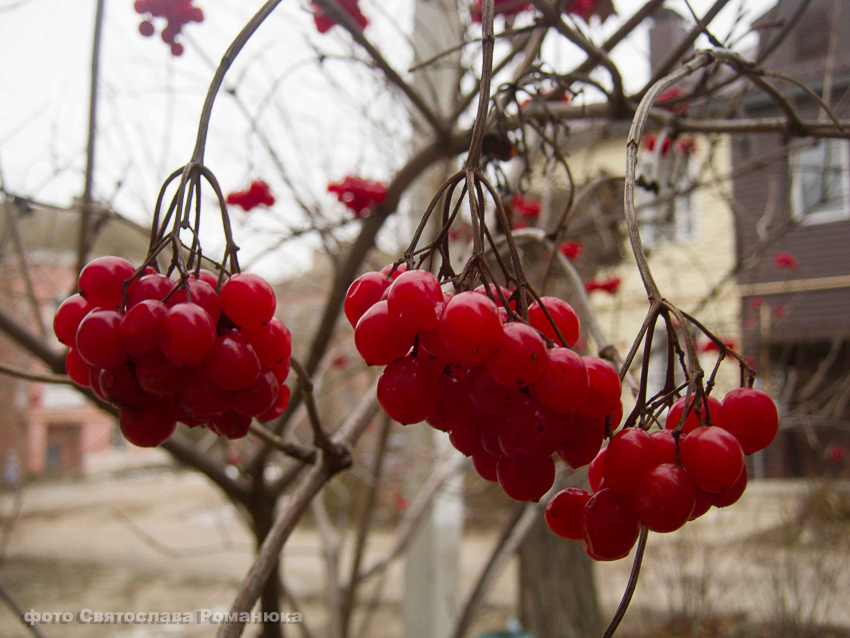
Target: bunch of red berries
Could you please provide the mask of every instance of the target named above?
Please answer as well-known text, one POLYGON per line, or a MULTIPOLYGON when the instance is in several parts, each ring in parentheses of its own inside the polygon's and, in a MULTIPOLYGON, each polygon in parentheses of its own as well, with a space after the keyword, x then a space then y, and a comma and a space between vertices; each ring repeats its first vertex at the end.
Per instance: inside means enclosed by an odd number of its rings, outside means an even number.
MULTIPOLYGON (((368 19, 363 15, 359 7, 358 0, 335 0, 340 8, 349 15, 357 24, 360 30, 363 31, 369 23, 368 19)), ((318 32, 324 34, 338 23, 330 16, 324 13, 317 3, 311 1, 311 8, 313 12, 314 19, 318 32)))
POLYGON ((142 277, 128 261, 112 256, 97 258, 86 265, 79 275, 78 293, 65 300, 57 310, 52 324, 58 340, 70 348, 66 360, 66 372, 77 385, 90 388, 98 397, 120 409, 119 425, 126 439, 138 447, 160 446, 173 432, 178 421, 192 427, 204 425, 212 431, 232 439, 246 436, 253 416, 264 422, 276 418, 285 410, 290 394, 284 382, 290 370, 291 336, 286 326, 273 316, 277 302, 272 287, 258 275, 244 273, 234 274, 217 290, 219 281, 212 272, 201 270, 181 284, 148 268, 142 277))
POLYGON ((590 464, 588 476, 593 494, 572 488, 561 491, 547 505, 545 517, 552 531, 567 539, 582 540, 587 553, 596 560, 616 560, 626 556, 637 541, 641 525, 657 532, 672 532, 701 516, 712 506, 725 507, 737 502, 747 486, 747 472, 744 457, 765 448, 775 437, 778 427, 778 412, 769 395, 758 389, 740 388, 728 393, 721 402, 711 396, 697 409, 691 409, 684 420, 686 399, 681 397, 670 409, 664 429, 650 434, 640 428, 632 427, 621 430, 590 464), (704 427, 701 422, 714 423, 704 427))
POLYGON ((585 281, 585 290, 589 293, 597 291, 602 291, 612 295, 616 294, 622 282, 621 278, 617 276, 613 276, 605 279, 593 279, 585 281))
MULTIPOLYGON (((428 271, 406 269, 404 265, 364 274, 354 282, 347 293, 344 311, 355 332, 355 346, 369 365, 385 365, 376 391, 383 410, 402 425, 425 421, 435 429, 448 433, 452 446, 471 458, 477 471, 487 481, 498 482, 507 495, 518 501, 537 501, 553 486, 555 475, 554 453, 575 469, 589 463, 601 448, 608 416, 614 428, 622 418, 621 387, 617 372, 600 358, 580 356, 571 349, 580 336, 579 317, 565 301, 554 297, 542 297, 543 305, 535 301, 528 309, 528 323, 512 320, 494 285, 456 294, 442 290, 436 277, 428 271)), ((514 304, 511 291, 501 288, 501 295, 512 309, 514 304)))
POLYGON ((237 205, 247 212, 261 205, 267 206, 272 206, 276 202, 275 198, 271 192, 269 185, 264 180, 253 180, 247 189, 240 191, 235 191, 228 194, 225 202, 230 205, 237 205))
POLYGON ((539 218, 542 208, 540 199, 534 197, 517 194, 512 199, 510 205, 511 209, 521 217, 535 219, 539 218))
POLYGON ((581 242, 573 241, 566 241, 561 243, 558 247, 559 252, 571 261, 578 259, 581 255, 583 251, 583 245, 581 242))
POLYGON ((181 56, 184 51, 183 45, 177 41, 177 37, 181 32, 184 25, 193 22, 202 22, 204 18, 203 10, 199 7, 193 6, 193 0, 136 0, 134 4, 135 11, 140 14, 146 16, 146 20, 140 23, 139 30, 143 36, 149 37, 156 33, 152 18, 165 18, 168 22, 161 32, 161 38, 165 43, 170 45, 172 55, 181 56))
POLYGON ((387 197, 387 188, 384 183, 369 181, 355 176, 347 176, 340 182, 332 183, 327 187, 328 192, 336 195, 339 201, 352 211, 355 217, 360 218, 368 214, 373 206, 383 204, 387 197))

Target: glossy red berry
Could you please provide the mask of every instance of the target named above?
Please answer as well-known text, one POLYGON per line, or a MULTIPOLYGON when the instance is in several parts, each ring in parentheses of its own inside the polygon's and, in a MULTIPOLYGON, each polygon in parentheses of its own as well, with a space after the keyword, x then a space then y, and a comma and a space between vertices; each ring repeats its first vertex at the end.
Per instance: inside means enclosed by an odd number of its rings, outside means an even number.
POLYGON ((222 286, 220 298, 222 310, 237 325, 243 327, 250 327, 264 325, 273 318, 276 307, 276 300, 274 291, 269 283, 260 276, 250 273, 239 273, 230 277, 222 286))
POLYGON ((508 415, 501 415, 494 417, 489 415, 485 415, 480 412, 470 420, 476 423, 479 432, 482 448, 491 455, 497 458, 501 457, 503 454, 499 440, 499 435, 508 415))
POLYGON ((734 484, 724 491, 717 493, 708 492, 703 490, 698 490, 698 495, 706 502, 710 505, 720 508, 727 507, 737 502, 741 497, 746 489, 748 481, 748 471, 745 465, 739 477, 734 484))
POLYGON ((696 487, 689 473, 683 467, 668 463, 663 463, 646 473, 641 480, 635 498, 635 505, 640 522, 654 532, 672 532, 684 526, 692 514, 696 500, 696 487))
POLYGON ((171 363, 161 352, 157 350, 151 354, 142 358, 136 363, 135 374, 140 386, 144 391, 157 396, 166 397, 176 396, 182 389, 185 371, 171 363))
POLYGON ((356 348, 368 365, 386 365, 406 355, 412 346, 414 339, 414 334, 397 325, 391 323, 387 307, 387 300, 376 302, 358 321, 354 336, 356 348))
POLYGON ((264 413, 273 408, 279 393, 280 386, 273 372, 267 368, 262 370, 256 381, 249 387, 235 393, 232 402, 232 410, 247 416, 256 416, 264 413))
POLYGON ((389 289, 387 298, 389 315, 392 321, 404 326, 406 330, 416 332, 437 328, 437 314, 435 308, 436 304, 443 302, 443 295, 437 278, 432 273, 422 270, 408 270, 393 281, 389 289))
POLYGON ((119 367, 101 371, 98 382, 99 387, 105 399, 112 404, 123 408, 128 407, 141 407, 140 402, 142 392, 133 373, 125 364, 119 367))
POLYGON ((653 432, 650 436, 655 442, 659 455, 659 459, 661 463, 677 463, 676 444, 674 436, 670 430, 665 430, 653 432))
POLYGON ((292 337, 288 327, 279 319, 273 317, 266 326, 246 328, 242 331, 244 336, 249 340, 262 365, 271 368, 281 365, 290 358, 292 350, 292 337))
POLYGON ((291 368, 290 360, 287 359, 281 364, 270 368, 274 374, 280 384, 285 382, 290 372, 291 368))
POLYGON ((197 371, 189 380, 185 389, 181 394, 179 398, 181 405, 190 416, 202 420, 208 420, 224 413, 231 405, 233 398, 233 394, 223 391, 212 383, 202 371, 197 371))
POLYGON ((711 508, 711 504, 703 496, 708 493, 698 489, 697 492, 694 509, 688 521, 693 521, 699 518, 707 512, 711 508))
POLYGON ((181 367, 189 367, 197 365, 205 361, 212 351, 216 341, 216 332, 215 325, 210 316, 205 310, 196 304, 180 303, 169 309, 163 321, 160 331, 160 346, 164 355, 175 365, 181 367))
POLYGON ((80 356, 74 348, 70 348, 66 356, 65 363, 66 373, 75 384, 82 387, 90 387, 90 367, 80 356))
POLYGON ((190 273, 190 278, 196 278, 208 284, 215 292, 218 288, 218 275, 208 270, 201 269, 196 277, 194 273, 190 273))
POLYGON ((585 507, 592 495, 586 491, 575 488, 567 488, 557 493, 547 504, 544 515, 547 523, 551 531, 560 537, 571 540, 582 540, 581 519, 585 507))
POLYGON ((284 413, 289 403, 291 392, 288 386, 284 385, 280 385, 278 395, 276 401, 270 409, 264 413, 256 417, 260 422, 267 422, 276 419, 284 413))
POLYGON ((218 338, 206 362, 206 373, 210 381, 222 389, 228 391, 242 390, 251 386, 259 377, 261 370, 261 364, 254 350, 246 338, 236 331, 232 331, 218 338))
POLYGON ((585 466, 592 462, 599 453, 604 439, 605 431, 604 419, 583 417, 579 415, 574 415, 570 417, 561 417, 569 422, 569 427, 562 427, 562 437, 556 450, 557 455, 566 463, 575 469, 585 466))
POLYGON ((514 407, 525 401, 526 397, 517 389, 504 387, 495 382, 486 367, 482 365, 472 369, 467 373, 466 380, 468 395, 475 408, 486 414, 494 416, 507 413, 514 407))
POLYGON ((477 453, 483 450, 480 431, 481 421, 475 417, 471 419, 461 419, 446 424, 448 431, 451 445, 465 456, 473 456, 477 453))
POLYGON ((53 327, 54 333, 59 341, 65 345, 71 347, 75 345, 76 332, 80 323, 85 317, 95 307, 90 304, 79 294, 75 294, 63 301, 58 308, 54 316, 53 323, 53 327))
POLYGON ((145 37, 149 37, 153 36, 155 30, 153 24, 149 21, 144 21, 139 24, 139 31, 141 35, 145 37))
POLYGON ((162 444, 169 438, 176 428, 176 419, 169 411, 159 408, 146 408, 142 409, 122 409, 119 418, 119 423, 122 434, 127 441, 138 447, 155 447, 162 444))
POLYGON ((727 431, 718 427, 698 427, 680 441, 680 450, 681 462, 691 475, 697 487, 708 492, 721 492, 732 487, 740 476, 744 466, 744 454, 736 438, 727 431))
POLYGON ((497 483, 498 479, 497 471, 498 459, 481 448, 472 455, 473 465, 480 477, 487 481, 497 483))
POLYGON ((518 322, 511 322, 504 326, 497 352, 487 359, 486 366, 492 378, 500 385, 511 388, 518 388, 532 384, 539 379, 547 368, 546 344, 538 331, 528 325, 518 322))
POLYGON ((466 362, 469 367, 482 363, 499 349, 503 328, 496 306, 487 296, 470 292, 456 294, 445 306, 439 321, 438 336, 447 349, 455 356, 466 362))
POLYGON ((517 461, 529 461, 551 456, 561 439, 561 418, 546 408, 533 401, 526 401, 515 408, 507 416, 499 431, 499 441, 503 454, 517 461))
POLYGON ((567 415, 576 413, 586 399, 589 391, 589 376, 581 356, 566 348, 556 347, 547 351, 547 358, 545 371, 539 379, 530 386, 530 391, 533 397, 542 404, 560 415, 567 415))
POLYGON ((124 347, 120 334, 120 328, 123 318, 123 313, 115 310, 109 310, 97 309, 88 314, 79 325, 76 337, 76 349, 79 355, 91 366, 103 368, 112 368, 122 365, 127 359, 128 354, 124 347))
POLYGON ((223 414, 213 419, 213 424, 217 433, 231 440, 246 437, 252 420, 251 417, 240 414, 232 410, 228 410, 223 414))
POLYGON ((359 277, 352 283, 347 292, 344 304, 344 312, 351 326, 356 327, 357 323, 364 313, 382 298, 392 282, 386 275, 380 272, 367 272, 359 277))
POLYGON ((546 308, 566 341, 566 343, 562 343, 539 303, 535 301, 529 307, 529 323, 548 338, 563 346, 574 346, 580 335, 580 321, 572 307, 566 302, 556 297, 547 296, 541 298, 546 308))
POLYGON ((591 488, 594 493, 599 491, 603 482, 604 464, 607 447, 601 449, 594 459, 591 462, 588 468, 588 482, 591 488))
POLYGON ((512 499, 523 502, 537 502, 553 487, 555 476, 555 465, 551 456, 541 459, 524 463, 518 462, 503 455, 499 460, 497 466, 497 472, 499 483, 505 493, 512 499))
POLYGON ((634 427, 623 430, 615 434, 608 446, 605 458, 604 475, 606 487, 611 488, 621 494, 631 494, 635 492, 644 474, 656 467, 660 462, 660 456, 654 441, 649 434, 639 428, 634 427))
POLYGON ((590 556, 596 560, 607 561, 617 560, 626 557, 636 542, 640 532, 640 522, 628 498, 611 489, 603 488, 591 497, 584 509, 581 521, 583 545, 590 556))
POLYGON ((600 417, 613 413, 619 406, 621 397, 621 383, 617 371, 607 362, 596 357, 584 356, 582 359, 588 372, 589 380, 589 392, 579 411, 583 416, 600 417))
POLYGON ((154 353, 159 347, 159 338, 160 328, 167 312, 166 306, 161 301, 144 300, 129 309, 122 320, 120 328, 120 336, 125 348, 130 355, 136 357, 141 357, 154 353))
POLYGON ((393 419, 402 424, 418 423, 428 418, 438 405, 440 394, 439 378, 434 373, 433 369, 420 359, 415 357, 405 357, 389 364, 380 375, 377 387, 377 398, 384 412, 393 419))
POLYGON ((104 402, 108 403, 108 401, 100 388, 99 380, 102 369, 87 366, 89 371, 89 386, 97 398, 104 402))
POLYGON ((169 308, 181 303, 187 302, 187 290, 192 303, 198 305, 208 312, 214 324, 217 324, 221 316, 221 304, 219 298, 214 289, 206 282, 192 278, 186 282, 186 287, 179 288, 169 297, 166 304, 169 308))
POLYGON ((770 396, 764 391, 753 388, 740 388, 727 393, 722 402, 724 419, 720 426, 734 435, 739 442, 745 454, 752 454, 767 447, 775 437, 778 431, 779 419, 777 408, 770 396))
MULTIPOLYGON (((686 397, 682 397, 671 406, 665 421, 665 429, 670 430, 675 429, 681 421, 685 405, 686 397)), ((699 409, 691 409, 686 419, 682 430, 683 434, 687 434, 697 427, 701 426, 700 416, 704 422, 706 414, 705 406, 701 405, 699 409)), ((723 410, 720 402, 712 396, 707 397, 708 407, 708 415, 714 425, 722 427, 723 419, 723 410)), ((691 406, 695 403, 695 398, 692 394, 690 401, 691 406)))
POLYGON ((93 306, 104 308, 116 308, 123 302, 123 283, 135 274, 135 269, 130 262, 115 256, 105 256, 90 261, 82 270, 79 276, 78 283, 79 294, 93 306))
POLYGON ((380 272, 384 275, 388 277, 393 281, 399 277, 402 274, 407 271, 407 267, 406 263, 397 264, 389 264, 382 268, 380 272))
POLYGON ((427 419, 428 424, 441 431, 449 423, 461 417, 465 412, 470 403, 466 387, 465 374, 457 373, 440 374, 439 380, 440 388, 440 396, 437 406, 427 419))
POLYGON ((162 301, 168 294, 174 286, 174 282, 166 276, 159 274, 148 274, 132 281, 129 286, 127 305, 128 310, 144 300, 149 300, 162 301))

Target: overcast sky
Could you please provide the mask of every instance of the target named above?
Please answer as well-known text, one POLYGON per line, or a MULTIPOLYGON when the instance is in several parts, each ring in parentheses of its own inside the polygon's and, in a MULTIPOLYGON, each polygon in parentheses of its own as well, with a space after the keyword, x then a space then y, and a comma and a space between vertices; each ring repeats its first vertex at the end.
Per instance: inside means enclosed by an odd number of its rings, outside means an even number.
MULTIPOLYGON (((324 191, 327 182, 351 173, 374 179, 387 179, 403 162, 409 147, 410 128, 402 105, 365 66, 335 59, 350 52, 349 36, 338 28, 323 36, 316 33, 306 0, 286 0, 272 14, 232 67, 225 84, 237 86, 242 105, 227 94, 220 94, 213 113, 206 160, 226 192, 246 186, 250 178, 265 178, 280 198, 271 213, 234 214, 243 264, 305 218, 285 192, 281 173, 263 145, 267 139, 285 170, 307 199, 340 218, 345 214, 324 191), (329 54, 324 73, 317 69, 317 53, 329 54)), ((141 17, 133 10, 133 0, 106 0, 98 129, 96 196, 139 223, 148 223, 162 179, 190 158, 202 103, 216 63, 234 37, 262 2, 258 0, 195 0, 207 16, 204 22, 186 26, 185 55, 175 59, 158 36, 143 38, 137 30, 141 17)), ((82 193, 88 113, 89 74, 95 0, 0 0, 0 87, 0 164, 4 187, 10 192, 63 206, 82 193)), ((412 57, 408 41, 414 0, 360 0, 372 23, 367 32, 398 70, 407 70, 412 57)), ((622 70, 627 89, 639 89, 648 76, 648 35, 644 27, 614 50, 613 57, 622 70)), ((308 253, 315 242, 306 241, 257 264, 268 276, 285 276, 309 266, 308 253)), ((748 13, 737 33, 773 4, 773 0, 732 0, 711 27, 718 38, 727 35, 742 4, 748 13)), ((545 58, 560 72, 571 68, 580 54, 554 33, 544 47, 545 58)), ((204 238, 210 247, 222 244, 213 207, 207 207, 204 238)), ((614 18, 602 26, 594 23, 589 31, 599 42, 620 23, 614 18)), ((614 0, 618 11, 626 17, 642 4, 642 0, 614 0)), ((711 0, 691 0, 694 10, 701 16, 712 4, 711 0)), ((383 242, 392 246, 394 233, 404 231, 391 225, 383 242)), ((689 16, 685 2, 670 1, 668 5, 689 16)), ((756 44, 752 36, 740 43, 743 50, 756 44)))

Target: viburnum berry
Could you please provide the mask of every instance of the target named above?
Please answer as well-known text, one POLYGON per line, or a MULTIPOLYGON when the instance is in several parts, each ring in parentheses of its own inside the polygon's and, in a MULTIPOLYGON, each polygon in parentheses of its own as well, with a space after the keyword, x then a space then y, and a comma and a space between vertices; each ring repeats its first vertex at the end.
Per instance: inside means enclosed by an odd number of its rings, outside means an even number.
POLYGON ((439 322, 438 335, 445 346, 452 354, 468 363, 469 367, 482 363, 499 349, 503 328, 496 306, 487 296, 470 292, 463 292, 456 295, 445 305, 439 322))
POLYGON ((183 385, 184 373, 181 369, 169 361, 161 351, 157 350, 151 354, 143 357, 136 363, 135 374, 140 386, 144 391, 157 396, 166 397, 173 397, 180 393, 183 385))
POLYGON ((344 313, 352 327, 356 327, 357 323, 366 311, 379 301, 390 286, 392 280, 381 272, 367 272, 359 277, 352 283, 347 292, 344 304, 344 313))
POLYGON ((605 456, 606 455, 607 447, 601 449, 594 459, 591 462, 588 468, 588 482, 593 493, 600 491, 603 481, 605 456))
POLYGON ((500 415, 495 417, 479 413, 473 419, 477 424, 481 441, 481 447, 491 455, 497 458, 501 457, 503 454, 499 440, 499 435, 508 415, 500 415))
POLYGON ((724 417, 722 423, 718 425, 735 436, 745 454, 752 454, 767 447, 775 437, 778 431, 779 417, 776 405, 768 394, 761 390, 753 388, 739 388, 728 393, 724 398, 722 404, 724 417))
POLYGON ((621 383, 617 371, 607 362, 596 357, 584 356, 582 359, 588 372, 589 380, 589 387, 588 394, 579 411, 582 415, 592 417, 601 417, 612 413, 619 407, 621 396, 621 383))
POLYGON ((380 375, 377 387, 377 398, 383 410, 394 420, 404 425, 424 421, 437 407, 440 395, 440 387, 439 378, 433 373, 433 369, 417 357, 404 357, 389 364, 380 375))
POLYGON ((65 364, 66 373, 75 384, 82 387, 90 387, 90 367, 80 356, 75 348, 70 348, 66 355, 65 364))
POLYGON ((493 380, 503 386, 511 388, 518 388, 532 384, 539 379, 547 368, 546 344, 537 330, 525 324, 518 322, 511 322, 504 326, 497 352, 487 359, 486 366, 493 380))
POLYGON ((261 371, 261 364, 254 350, 246 338, 235 330, 225 334, 218 338, 206 362, 206 373, 211 382, 226 391, 232 391, 241 390, 249 387, 257 380, 261 371))
POLYGON ((176 305, 187 301, 187 288, 188 294, 191 298, 191 302, 201 307, 208 312, 214 324, 218 323, 221 316, 221 304, 214 287, 203 281, 191 278, 186 283, 185 287, 177 289, 168 299, 166 303, 167 307, 172 307, 176 305))
POLYGON ((721 492, 732 487, 738 479, 745 465, 743 452, 736 438, 724 429, 714 426, 697 428, 680 441, 680 450, 681 462, 691 475, 697 487, 708 492, 721 492))
POLYGON ((123 283, 135 274, 135 267, 128 261, 118 257, 110 256, 95 258, 85 266, 80 273, 78 281, 79 294, 93 306, 104 308, 116 308, 123 302, 123 283))
POLYGON ((132 444, 138 447, 155 447, 162 444, 169 438, 176 428, 176 420, 170 412, 158 407, 140 409, 122 409, 119 416, 119 425, 124 438, 132 444))
POLYGON ((97 398, 104 402, 108 402, 101 389, 99 383, 100 375, 103 369, 87 366, 89 371, 89 381, 88 385, 97 398))
POLYGON ((290 358, 292 350, 292 336, 286 325, 280 320, 272 317, 268 325, 243 329, 243 334, 248 340, 256 353, 262 365, 271 368, 281 365, 290 358))
POLYGON ((499 307, 503 305, 499 293, 508 301, 513 293, 512 291, 502 286, 498 286, 495 284, 492 283, 488 284, 481 284, 474 289, 474 292, 490 297, 499 307))
POLYGON ((200 269, 196 275, 194 272, 189 275, 190 279, 198 279, 206 283, 216 292, 218 288, 218 275, 206 269, 200 269))
POLYGON ((617 560, 627 556, 636 542, 640 532, 640 522, 629 498, 607 488, 603 488, 589 499, 582 514, 581 523, 583 544, 588 554, 596 560, 605 561, 617 560))
POLYGON ((214 418, 212 422, 215 431, 222 436, 232 440, 245 437, 248 433, 252 418, 238 413, 233 410, 228 410, 221 415, 214 418))
POLYGON ((568 348, 556 347, 547 351, 546 358, 546 367, 541 377, 531 385, 529 389, 533 397, 542 404, 561 416, 576 413, 586 399, 590 385, 588 373, 581 356, 568 348))
POLYGON ((276 307, 276 300, 274 291, 269 283, 263 278, 251 273, 238 273, 230 277, 222 287, 220 297, 221 307, 227 317, 240 327, 252 327, 266 324, 273 318, 276 307))
POLYGON ((654 432, 650 436, 654 441, 659 454, 659 459, 661 463, 677 463, 676 444, 674 436, 671 430, 666 429, 654 432))
POLYGON ((271 367, 271 372, 272 371, 280 384, 284 383, 288 376, 291 368, 290 360, 286 359, 283 363, 276 366, 271 367))
POLYGON ((79 324, 94 307, 79 294, 74 294, 63 301, 57 309, 53 321, 53 327, 54 333, 60 342, 69 347, 73 347, 75 343, 76 334, 79 324))
POLYGON ((560 537, 571 540, 582 540, 581 519, 585 507, 592 495, 586 491, 575 488, 567 488, 557 493, 547 504, 544 515, 547 523, 551 531, 560 537))
MULTIPOLYGON (((677 427, 682 418, 684 410, 686 397, 682 397, 673 404, 668 413, 665 424, 666 429, 671 430, 677 427)), ((705 421, 706 411, 704 405, 700 405, 699 410, 692 408, 685 421, 682 431, 683 434, 687 434, 701 425, 700 420, 700 416, 705 421)), ((707 397, 708 409, 708 415, 714 425, 722 427, 723 421, 723 410, 720 401, 710 396, 707 397)), ((693 394, 690 399, 690 404, 694 405, 696 397, 693 394)))
POLYGON ((698 490, 698 495, 711 505, 720 508, 727 507, 737 502, 741 497, 746 489, 748 481, 748 471, 745 464, 741 474, 734 484, 724 491, 716 493, 709 492, 702 490, 698 490))
POLYGON ((573 308, 566 302, 556 297, 547 296, 541 298, 545 306, 566 342, 562 344, 540 304, 536 301, 529 306, 529 323, 546 337, 564 346, 574 346, 580 337, 580 321, 573 308))
POLYGON ((498 461, 497 468, 498 481, 504 492, 512 499, 523 502, 537 502, 550 490, 554 483, 555 475, 555 465, 551 456, 528 462, 519 462, 503 455, 498 461))
POLYGON ((159 274, 150 274, 141 277, 132 281, 129 286, 127 304, 125 308, 130 309, 142 301, 149 300, 162 301, 174 287, 174 282, 166 276, 159 274))
POLYGON ((494 381, 485 365, 470 369, 466 376, 466 382, 469 398, 475 408, 488 415, 506 414, 510 410, 524 401, 525 397, 518 389, 502 386, 494 381))
POLYGON ((711 507, 711 504, 703 497, 708 493, 698 488, 696 497, 694 510, 689 518, 689 521, 693 521, 705 514, 711 507))
POLYGON ((556 451, 557 455, 566 463, 575 469, 585 466, 592 462, 600 451, 605 435, 605 424, 602 418, 590 418, 577 415, 562 418, 562 423, 569 423, 568 427, 561 427, 562 436, 556 451))
POLYGON ((205 361, 212 351, 216 341, 216 332, 215 325, 208 312, 196 304, 186 303, 179 303, 168 310, 160 329, 160 346, 164 355, 175 365, 181 367, 189 367, 197 365, 205 361))
POLYGON ((460 419, 447 424, 449 435, 449 440, 453 447, 465 456, 473 456, 483 449, 480 432, 481 421, 477 418, 470 419, 460 419))
POLYGON ((135 304, 124 316, 120 326, 120 337, 125 348, 132 357, 141 357, 154 353, 159 347, 159 336, 160 328, 167 312, 167 308, 162 302, 148 299, 135 304))
POLYGON ((356 348, 368 365, 386 365, 404 356, 412 347, 414 339, 414 334, 403 327, 391 322, 387 307, 387 300, 376 302, 358 321, 354 336, 356 348))
POLYGON ((279 394, 280 385, 271 369, 264 368, 254 383, 249 387, 235 393, 232 402, 232 409, 241 414, 253 417, 264 413, 272 409, 279 394))
POLYGON ((533 401, 527 401, 514 408, 506 418, 499 431, 499 441, 501 449, 506 456, 518 461, 528 461, 545 457, 552 455, 561 438, 561 418, 546 408, 533 401))
POLYGON ((417 332, 424 330, 430 330, 437 327, 437 317, 435 305, 443 301, 443 295, 437 278, 432 273, 422 270, 408 270, 393 281, 389 289, 387 298, 388 310, 391 321, 404 326, 408 331, 417 332))
POLYGON ((498 479, 497 470, 498 458, 491 455, 482 448, 472 455, 473 466, 480 477, 487 481, 497 483, 498 479))
POLYGON ((391 279, 392 282, 402 274, 407 271, 407 267, 406 263, 397 264, 389 264, 382 268, 380 272, 391 279))
POLYGON ((149 37, 153 36, 155 30, 153 24, 149 21, 144 21, 139 24, 139 31, 141 35, 145 37, 149 37))
POLYGON ((180 404, 190 416, 203 420, 208 420, 222 414, 230 407, 233 397, 230 393, 223 391, 211 382, 203 372, 199 370, 189 379, 185 389, 180 396, 180 404))
POLYGON ((646 473, 640 481, 634 501, 638 516, 642 524, 656 532, 672 532, 682 527, 689 519, 694 509, 696 501, 696 487, 689 473, 683 467, 669 463, 663 463, 646 473))
POLYGON ((656 467, 660 462, 660 456, 654 441, 649 434, 639 428, 634 427, 622 430, 615 434, 608 445, 605 458, 604 475, 606 487, 611 488, 621 494, 631 494, 635 492, 644 474, 656 467))
POLYGON ((121 340, 120 329, 124 314, 115 310, 98 309, 89 313, 81 322, 78 328, 76 338, 76 350, 86 363, 95 367, 106 368, 112 368, 122 365, 127 359, 128 355, 121 340))
POLYGON ((470 403, 466 387, 465 374, 458 372, 445 373, 439 376, 440 394, 437 406, 427 419, 428 424, 441 431, 445 425, 465 414, 470 403))
POLYGON ((285 385, 280 385, 278 395, 276 401, 270 409, 264 413, 256 417, 260 422, 267 422, 276 419, 282 415, 286 409, 288 405, 291 393, 289 387, 285 385))
POLYGON ((140 402, 142 393, 134 373, 125 365, 114 368, 102 370, 99 376, 98 385, 105 399, 112 404, 123 408, 128 407, 141 407, 140 402))

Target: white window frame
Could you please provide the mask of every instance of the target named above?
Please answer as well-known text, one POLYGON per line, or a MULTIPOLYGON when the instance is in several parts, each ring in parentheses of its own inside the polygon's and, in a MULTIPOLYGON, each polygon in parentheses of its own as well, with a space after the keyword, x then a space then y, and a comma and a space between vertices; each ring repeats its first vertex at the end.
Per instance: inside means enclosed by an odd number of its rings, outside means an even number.
POLYGON ((789 166, 791 182, 792 217, 804 226, 815 225, 850 220, 850 140, 832 139, 823 138, 812 144, 793 149, 789 155, 789 166), (803 194, 799 171, 797 170, 798 160, 801 151, 830 142, 841 144, 841 160, 843 171, 843 178, 841 182, 843 191, 835 205, 817 212, 806 213, 803 209, 803 194))
MULTIPOLYGON (((677 196, 674 201, 652 206, 652 202, 656 195, 639 187, 636 190, 635 205, 648 205, 637 217, 641 226, 641 239, 648 249, 656 249, 669 244, 684 244, 696 241, 699 236, 700 228, 699 209, 695 200, 696 190, 677 196), (672 220, 667 225, 658 220, 666 214, 666 208, 672 204, 674 208, 672 220), (690 220, 690 232, 686 231, 685 216, 690 220)), ((687 163, 682 173, 689 187, 694 183, 696 167, 691 154, 681 159, 687 163)), ((638 165, 638 172, 643 174, 649 179, 655 179, 652 163, 638 165)))

